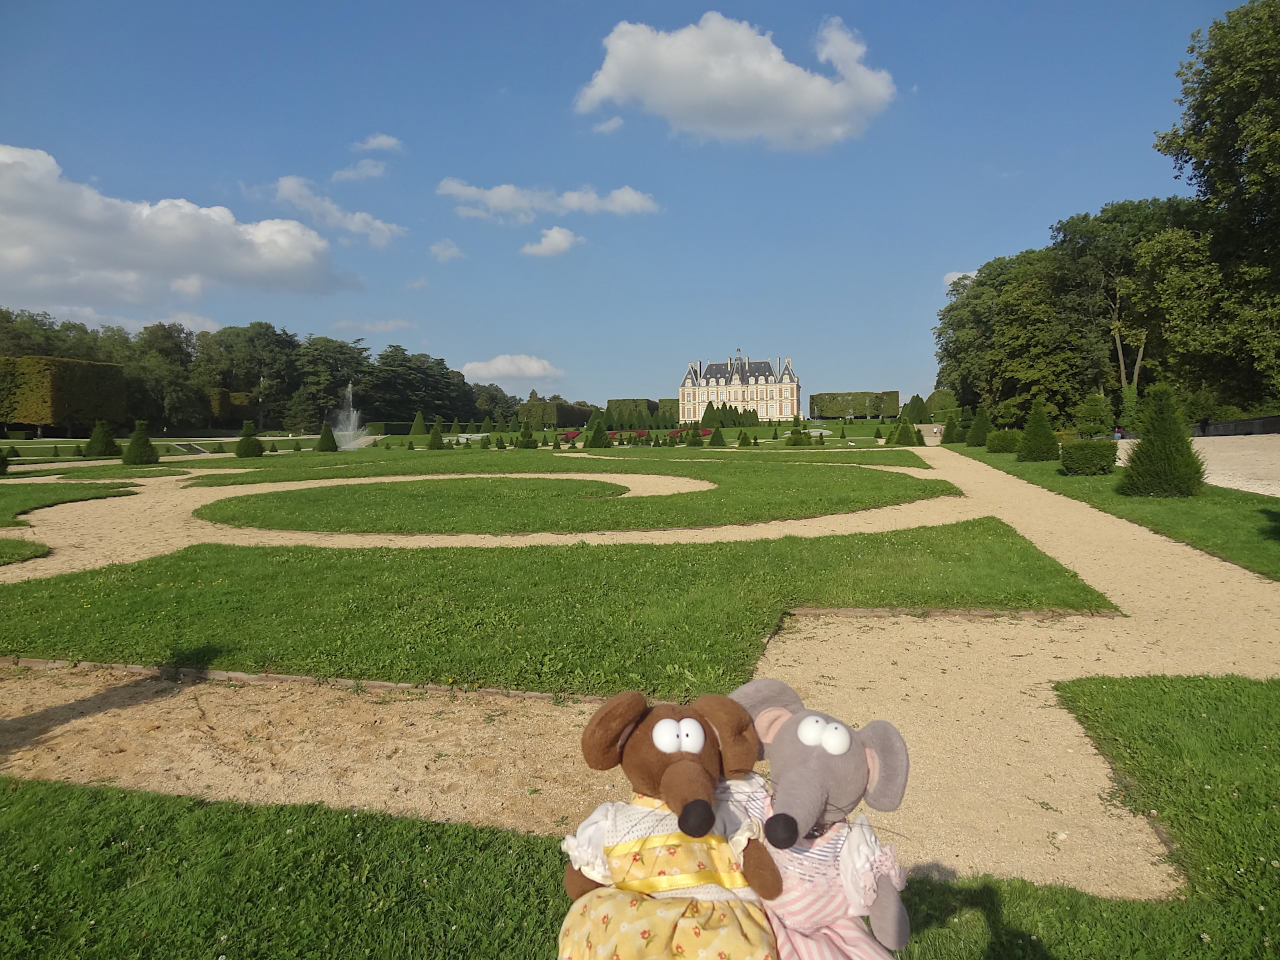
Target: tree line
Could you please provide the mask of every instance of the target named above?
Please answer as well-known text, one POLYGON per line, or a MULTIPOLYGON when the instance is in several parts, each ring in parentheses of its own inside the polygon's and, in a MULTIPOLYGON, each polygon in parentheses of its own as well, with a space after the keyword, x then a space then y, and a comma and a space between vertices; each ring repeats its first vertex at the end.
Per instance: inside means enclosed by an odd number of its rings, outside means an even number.
POLYGON ((1060 420, 1093 393, 1107 394, 1120 416, 1135 408, 1138 392, 1159 381, 1170 385, 1190 418, 1230 419, 1280 410, 1280 109, 1280 0, 1253 0, 1192 37, 1190 56, 1177 73, 1182 83, 1181 122, 1156 138, 1155 146, 1196 189, 1196 197, 1119 201, 1057 222, 1046 247, 992 260, 952 284, 935 330, 939 368, 937 386, 953 390, 961 406, 985 406, 998 426, 1024 423, 1035 398, 1041 400, 1050 419, 1060 420))
POLYGON ((366 420, 411 421, 420 412, 431 420, 511 420, 522 402, 495 384, 472 384, 440 358, 390 345, 375 355, 360 339, 350 342, 322 336, 300 337, 264 321, 196 333, 177 323, 155 323, 133 334, 118 326, 91 328, 77 321, 59 321, 48 314, 0 307, 0 357, 47 356, 121 365, 125 383, 125 421, 147 420, 154 431, 238 426, 248 418, 260 429, 279 429, 305 433, 316 433, 332 412, 343 407, 348 382, 352 384, 353 403, 366 420))

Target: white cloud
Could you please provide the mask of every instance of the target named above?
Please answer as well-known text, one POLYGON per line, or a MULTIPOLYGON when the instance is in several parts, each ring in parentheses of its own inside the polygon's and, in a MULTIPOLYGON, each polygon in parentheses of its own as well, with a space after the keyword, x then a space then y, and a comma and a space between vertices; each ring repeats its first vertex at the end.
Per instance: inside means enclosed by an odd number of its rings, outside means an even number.
POLYGON ((93 187, 65 179, 54 157, 42 150, 0 145, 0 289, 11 302, 85 304, 154 302, 177 294, 194 298, 216 284, 320 293, 350 284, 333 272, 328 241, 296 220, 274 219, 243 224, 225 206, 201 207, 183 198, 136 202, 107 197, 93 187))
POLYGON ((377 321, 361 320, 341 320, 332 324, 332 329, 353 330, 368 334, 384 334, 413 326, 411 322, 398 318, 386 320, 377 321))
POLYGON ((434 258, 441 263, 456 259, 465 258, 465 255, 453 240, 446 237, 431 245, 429 249, 434 258))
POLYGON ((542 238, 538 242, 525 244, 519 251, 523 254, 544 257, 558 256, 565 253, 575 245, 584 242, 584 238, 577 236, 565 227, 555 226, 542 230, 542 238))
POLYGON ((329 198, 315 194, 306 179, 295 176, 286 176, 279 179, 276 185, 276 200, 290 204, 308 213, 325 226, 367 236, 370 245, 379 248, 385 247, 396 237, 404 235, 408 231, 404 227, 379 220, 367 213, 345 211, 329 198))
POLYGON ((611 133, 622 127, 624 120, 619 116, 614 116, 609 119, 596 124, 592 128, 594 132, 605 134, 611 133))
POLYGON ((477 383, 516 379, 553 380, 563 377, 563 372, 541 358, 522 354, 503 354, 482 362, 469 362, 463 365, 461 371, 467 380, 477 383))
POLYGON ((437 188, 437 195, 451 196, 463 203, 455 209, 460 216, 489 218, 523 224, 531 222, 538 213, 564 214, 569 213, 611 213, 622 216, 657 212, 659 208, 653 197, 628 186, 619 187, 602 197, 590 186, 558 194, 549 190, 526 188, 505 184, 489 188, 476 187, 456 178, 449 177, 441 181, 437 188))
POLYGON ((406 283, 406 289, 415 290, 419 290, 427 288, 429 284, 428 278, 424 276, 420 276, 406 283))
POLYGON ((944 274, 944 289, 949 290, 955 281, 963 277, 972 277, 976 275, 976 271, 955 271, 944 274))
POLYGON ((381 133, 374 133, 364 140, 352 144, 352 149, 359 151, 373 151, 378 150, 399 151, 403 146, 401 141, 396 137, 381 133))
POLYGON ((385 162, 366 157, 361 159, 352 165, 334 172, 331 176, 331 181, 335 182, 348 181, 357 181, 382 177, 386 170, 385 162))
POLYGON ((604 40, 606 58, 589 83, 579 91, 574 105, 579 113, 588 113, 609 102, 622 105, 637 101, 645 111, 665 118, 674 129, 701 137, 732 141, 762 139, 779 149, 811 149, 861 135, 870 119, 884 109, 896 94, 893 80, 886 70, 874 70, 861 63, 867 46, 836 17, 825 20, 819 31, 815 47, 818 61, 832 65, 837 77, 813 73, 787 60, 768 32, 710 11, 697 23, 667 34, 646 25, 620 21, 604 40))

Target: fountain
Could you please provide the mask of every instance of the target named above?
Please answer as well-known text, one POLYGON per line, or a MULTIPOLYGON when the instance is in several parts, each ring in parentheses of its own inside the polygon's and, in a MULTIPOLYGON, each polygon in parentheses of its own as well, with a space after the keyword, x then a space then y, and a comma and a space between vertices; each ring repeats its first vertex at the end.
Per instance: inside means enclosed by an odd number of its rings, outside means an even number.
POLYGON ((357 449, 366 435, 366 431, 360 426, 359 410, 354 409, 352 399, 352 385, 350 381, 346 388, 343 407, 337 412, 334 427, 334 436, 340 450, 350 450, 357 449))

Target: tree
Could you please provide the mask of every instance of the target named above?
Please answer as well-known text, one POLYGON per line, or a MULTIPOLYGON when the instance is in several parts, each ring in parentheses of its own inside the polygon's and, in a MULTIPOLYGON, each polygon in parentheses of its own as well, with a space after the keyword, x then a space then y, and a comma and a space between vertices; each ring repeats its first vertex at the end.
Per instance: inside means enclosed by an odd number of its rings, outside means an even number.
POLYGON ((416 413, 409 432, 410 435, 426 435, 428 432, 422 412, 419 409, 416 413))
POLYGON ((1056 437, 1052 430, 1042 402, 1037 397, 1032 405, 1030 414, 1016 453, 1016 460, 1035 462, 1059 460, 1059 445, 1056 437))
POLYGON ((335 437, 329 424, 325 422, 322 427, 320 436, 314 449, 319 452, 337 452, 338 448, 335 437))
POLYGON ((158 463, 159 459, 159 454, 150 440, 147 430, 147 421, 138 419, 135 423, 135 428, 129 442, 122 455, 122 463, 129 465, 146 465, 158 463))
POLYGON ((1077 433, 1082 440, 1109 435, 1112 431, 1114 422, 1111 407, 1105 397, 1097 393, 1092 393, 1074 409, 1073 414, 1077 433))
POLYGON ((928 421, 929 417, 925 402, 918 394, 913 394, 904 409, 903 413, 911 423, 923 423, 928 421))
POLYGON ((726 442, 721 429, 718 425, 713 430, 708 440, 707 446, 722 447, 726 446, 726 442))
POLYGON ((1176 72, 1183 86, 1178 102, 1184 110, 1179 124, 1156 137, 1155 149, 1172 158, 1178 173, 1195 186, 1199 197, 1221 216, 1218 257, 1230 268, 1241 262, 1261 263, 1280 254, 1280 28, 1280 0, 1251 0, 1210 25, 1207 36, 1199 30, 1192 34, 1187 59, 1176 72))
POLYGON ((1131 496, 1186 497, 1199 493, 1204 486, 1204 464, 1192 445, 1187 427, 1178 410, 1172 389, 1165 384, 1153 386, 1147 394, 1142 425, 1142 437, 1131 450, 1124 473, 1116 488, 1119 494, 1131 496))
POLYGON ((991 427, 985 407, 979 407, 966 434, 965 445, 971 447, 984 447, 987 441, 987 437, 991 427))
POLYGON ((253 420, 245 420, 243 425, 240 437, 235 448, 234 455, 238 458, 245 458, 260 457, 264 455, 264 448, 262 443, 255 434, 253 420))
POLYGON ((101 458, 118 456, 122 453, 119 446, 115 441, 114 436, 106 421, 97 420, 85 450, 85 457, 90 458, 101 458))
POLYGON ((433 423, 428 439, 427 445, 427 449, 432 450, 440 450, 445 449, 445 444, 443 438, 441 421, 437 418, 433 423))

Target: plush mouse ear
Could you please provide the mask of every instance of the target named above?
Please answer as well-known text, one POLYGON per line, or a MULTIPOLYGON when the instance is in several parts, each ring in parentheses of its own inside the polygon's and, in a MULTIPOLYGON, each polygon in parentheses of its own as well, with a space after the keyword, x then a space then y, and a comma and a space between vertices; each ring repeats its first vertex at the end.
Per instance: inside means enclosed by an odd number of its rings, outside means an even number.
POLYGON ((582 750, 587 763, 592 769, 605 770, 618 765, 621 761, 622 749, 629 735, 649 709, 647 701, 643 694, 635 691, 627 691, 615 695, 598 708, 589 721, 582 735, 582 750))
POLYGON ((743 706, 726 696, 708 694, 700 697, 691 704, 691 709, 700 714, 711 724, 719 742, 724 777, 732 779, 742 778, 752 771, 759 754, 759 743, 750 715, 743 706))
POLYGON ((909 762, 906 744, 898 730, 887 721, 873 720, 856 732, 859 743, 865 750, 869 771, 868 787, 864 797, 865 802, 874 809, 887 812, 898 809, 905 792, 909 768, 909 762))
POLYGON ((755 717, 755 730, 763 748, 763 744, 772 743, 781 727, 793 716, 793 712, 788 708, 780 706, 764 708, 755 717))

